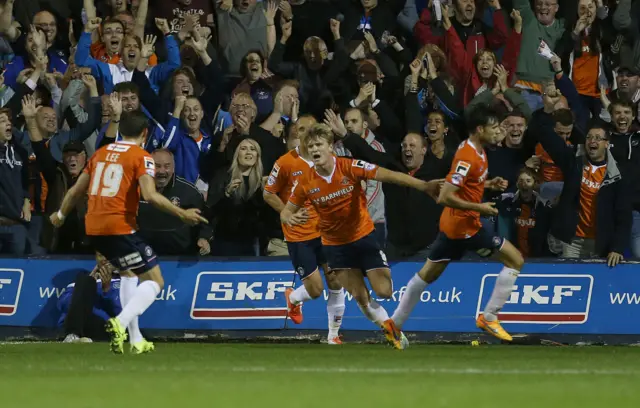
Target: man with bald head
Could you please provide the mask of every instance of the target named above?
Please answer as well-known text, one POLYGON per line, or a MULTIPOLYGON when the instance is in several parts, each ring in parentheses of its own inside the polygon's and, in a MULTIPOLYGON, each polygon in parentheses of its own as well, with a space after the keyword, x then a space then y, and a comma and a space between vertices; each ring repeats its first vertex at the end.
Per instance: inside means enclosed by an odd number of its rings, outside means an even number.
MULTIPOLYGON (((154 249, 160 255, 174 255, 195 254, 206 255, 210 253, 210 242, 213 236, 213 231, 211 227, 205 224, 201 225, 190 226, 154 207, 145 201, 141 201, 139 208, 137 220, 140 234, 154 249)), ((154 160, 156 173, 155 180, 156 190, 178 207, 185 209, 197 208, 204 211, 204 198, 194 185, 183 178, 175 174, 175 162, 173 153, 167 148, 155 149, 152 155, 154 160)))
MULTIPOLYGON (((348 133, 342 140, 344 147, 350 151, 354 158, 361 159, 393 170, 407 173, 418 179, 427 181, 444 178, 449 170, 455 151, 445 145, 445 136, 448 131, 442 112, 433 112, 429 114, 427 127, 428 137, 415 133, 408 133, 402 141, 399 159, 394 153, 376 151, 359 135, 348 133)), ((443 209, 430 197, 408 188, 389 184, 383 184, 383 189, 386 199, 387 241, 386 254, 392 258, 417 256, 426 257, 429 252, 429 247, 437 235, 440 215, 443 209)))

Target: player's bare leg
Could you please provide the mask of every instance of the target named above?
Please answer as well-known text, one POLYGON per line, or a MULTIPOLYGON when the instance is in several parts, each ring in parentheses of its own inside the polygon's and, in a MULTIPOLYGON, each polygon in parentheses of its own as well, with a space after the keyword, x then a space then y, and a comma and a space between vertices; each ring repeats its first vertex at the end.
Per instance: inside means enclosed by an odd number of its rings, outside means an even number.
POLYGON ((133 320, 135 318, 145 312, 151 305, 164 286, 164 281, 159 266, 156 265, 148 271, 138 275, 139 283, 132 295, 118 316, 107 321, 107 330, 111 335, 111 350, 117 354, 122 354, 124 341, 127 340, 126 329, 133 320))
POLYGON ((407 284, 406 289, 392 317, 393 320, 397 327, 401 329, 418 302, 419 302, 421 295, 427 286, 437 280, 444 271, 449 263, 449 261, 442 261, 436 262, 428 260, 416 275, 415 274, 407 284))
MULTIPOLYGON (((403 349, 404 347, 400 332, 396 330, 385 309, 370 297, 369 291, 365 283, 363 273, 358 269, 340 269, 335 271, 341 284, 347 292, 351 294, 356 301, 358 306, 364 315, 370 320, 383 329, 388 340, 396 349, 403 349)), ((367 273, 374 291, 378 288, 381 292, 376 294, 383 298, 392 296, 392 286, 390 283, 390 274, 386 268, 369 271, 367 273), (387 270, 386 274, 383 269, 387 270)))
POLYGON ((290 288, 285 293, 285 297, 287 301, 288 312, 288 316, 295 324, 299 324, 303 322, 302 308, 302 304, 306 301, 320 297, 324 289, 322 278, 317 268, 316 270, 302 280, 302 285, 295 289, 290 288))
POLYGON ((503 245, 493 257, 503 263, 504 267, 499 274, 492 294, 484 310, 483 314, 479 316, 476 323, 477 327, 502 340, 511 342, 512 338, 501 326, 498 319, 498 314, 512 293, 513 287, 521 269, 524 264, 524 260, 519 250, 512 245, 509 241, 505 239, 503 245))

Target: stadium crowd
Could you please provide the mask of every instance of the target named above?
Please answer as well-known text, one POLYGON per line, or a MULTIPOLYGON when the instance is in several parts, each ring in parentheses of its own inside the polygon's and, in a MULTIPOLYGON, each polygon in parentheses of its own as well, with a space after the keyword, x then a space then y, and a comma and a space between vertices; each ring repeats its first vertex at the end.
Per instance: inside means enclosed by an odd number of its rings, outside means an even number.
MULTIPOLYGON (((300 136, 317 121, 335 124, 334 111, 344 121, 348 134, 336 133, 335 154, 368 161, 427 181, 446 177, 458 144, 469 136, 464 119, 477 106, 487 105, 501 112, 501 142, 487 149, 489 178, 501 177, 509 182, 505 192, 486 191, 485 201, 495 201, 499 215, 483 218, 484 226, 515 243, 525 257, 607 258, 614 265, 625 256, 640 256, 640 134, 637 120, 640 95, 640 0, 309 0, 31 0, 0 0, 0 54, 3 67, 0 95, 0 253, 18 256, 50 254, 92 254, 84 232, 85 201, 77 206, 61 229, 54 229, 49 220, 95 150, 118 139, 121 113, 139 109, 149 118, 148 136, 144 147, 155 159, 157 189, 179 207, 202 209, 210 224, 190 227, 142 202, 138 214, 139 233, 161 255, 226 256, 288 255, 278 214, 262 196, 278 158, 299 144, 300 136)), ((376 238, 391 258, 426 256, 435 237, 442 208, 430 196, 408 188, 371 181, 366 184, 368 209, 376 227, 376 238)), ((105 187, 122 175, 104 174, 105 187)))

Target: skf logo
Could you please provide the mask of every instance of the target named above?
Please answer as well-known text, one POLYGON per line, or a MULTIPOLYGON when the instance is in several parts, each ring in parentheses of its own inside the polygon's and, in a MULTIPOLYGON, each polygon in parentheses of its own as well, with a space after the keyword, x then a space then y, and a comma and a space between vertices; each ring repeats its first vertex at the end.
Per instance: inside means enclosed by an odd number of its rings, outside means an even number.
POLYGON ((24 273, 23 270, 17 269, 0 269, 0 316, 13 316, 17 311, 23 278, 24 273))
MULTIPOLYGON (((582 324, 588 320, 593 283, 593 277, 589 275, 575 275, 567 274, 563 275, 545 274, 520 274, 517 280, 510 298, 499 315, 499 320, 503 323, 556 324, 582 324)), ((479 316, 490 297, 496 281, 497 273, 483 276, 476 316, 479 316)))
POLYGON ((197 277, 191 311, 191 319, 228 320, 251 319, 284 319, 287 315, 287 308, 284 293, 286 289, 293 286, 294 271, 251 271, 247 272, 201 272, 197 277))

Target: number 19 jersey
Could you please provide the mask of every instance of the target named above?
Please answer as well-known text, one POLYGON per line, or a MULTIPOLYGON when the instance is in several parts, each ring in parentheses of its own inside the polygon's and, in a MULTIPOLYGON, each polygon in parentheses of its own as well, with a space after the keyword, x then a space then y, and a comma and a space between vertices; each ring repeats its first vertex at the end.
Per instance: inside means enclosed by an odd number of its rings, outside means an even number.
POLYGON ((138 210, 140 195, 138 179, 145 174, 155 177, 155 164, 153 158, 143 149, 132 143, 122 141, 102 147, 92 156, 84 171, 91 176, 88 192, 88 209, 85 220, 86 232, 88 236, 122 235, 133 234, 137 229, 136 217, 138 210))

